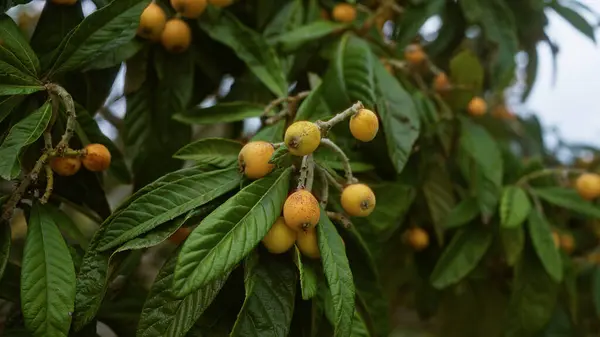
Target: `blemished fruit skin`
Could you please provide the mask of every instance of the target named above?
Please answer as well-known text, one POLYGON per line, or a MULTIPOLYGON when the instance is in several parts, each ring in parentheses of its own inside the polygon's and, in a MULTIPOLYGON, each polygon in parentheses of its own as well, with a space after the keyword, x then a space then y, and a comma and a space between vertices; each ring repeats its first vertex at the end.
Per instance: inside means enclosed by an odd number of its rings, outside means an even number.
POLYGON ((273 144, 263 141, 248 142, 241 150, 238 156, 238 164, 240 168, 249 179, 258 179, 263 177, 270 173, 274 169, 274 164, 270 164, 269 162, 274 152, 273 144))
POLYGON ((207 0, 209 1, 207 2, 216 7, 222 7, 220 8, 226 7, 232 4, 233 2, 233 0, 207 0))
POLYGON ((189 235, 191 233, 192 229, 188 227, 181 227, 167 239, 173 244, 177 245, 181 244, 189 235))
POLYGON ((347 3, 339 3, 334 7, 332 12, 332 16, 335 21, 347 23, 353 22, 356 18, 357 14, 355 7, 347 3))
POLYGON ((78 0, 52 0, 51 2, 55 4, 62 5, 71 5, 75 4, 78 0))
POLYGON ((433 85, 435 91, 437 92, 441 92, 448 91, 450 88, 450 82, 445 72, 441 72, 436 75, 433 85))
POLYGON ((85 168, 90 171, 95 172, 99 172, 107 170, 110 165, 111 161, 111 155, 108 149, 104 145, 100 144, 89 144, 84 148, 85 154, 82 158, 82 163, 85 168))
POLYGON ((481 116, 485 114, 487 110, 487 104, 483 98, 479 97, 476 97, 472 98, 468 105, 467 109, 468 113, 472 116, 481 116))
POLYGON ((296 240, 297 236, 297 231, 294 230, 287 226, 283 217, 279 217, 262 240, 263 244, 268 251, 273 254, 280 254, 285 252, 289 250, 294 244, 296 240))
POLYGON ((320 210, 318 201, 312 194, 311 192, 301 189, 289 195, 284 204, 283 209, 283 217, 284 215, 286 225, 295 230, 306 230, 314 227, 318 224, 320 216, 320 210))
POLYGON ((321 138, 321 133, 319 128, 315 123, 307 121, 299 121, 290 125, 285 132, 284 141, 290 153, 296 156, 304 156, 314 152, 319 146, 321 138))
POLYGON ((296 245, 300 251, 303 255, 313 259, 317 259, 321 257, 318 242, 316 229, 312 228, 312 229, 304 231, 298 232, 296 241, 296 245))
POLYGON ((375 193, 366 185, 358 183, 360 184, 351 184, 344 188, 341 197, 341 203, 343 208, 350 216, 361 217, 365 217, 371 214, 375 207, 376 203, 375 193))
POLYGON ((166 15, 163 9, 158 5, 154 3, 150 3, 144 10, 141 15, 137 33, 138 36, 148 39, 152 41, 159 41, 165 27, 166 21, 166 15))
POLYGON ((357 113, 352 116, 349 123, 350 130, 353 136, 357 139, 363 142, 368 142, 373 140, 377 134, 379 127, 379 122, 377 116, 373 111, 366 109, 360 109, 357 113))
POLYGON ((588 200, 592 200, 600 196, 600 175, 593 173, 584 173, 577 178, 575 182, 575 187, 579 195, 584 199, 588 200))
POLYGON ((423 250, 429 246, 429 236, 427 232, 421 228, 415 227, 417 228, 410 229, 407 236, 408 243, 414 250, 419 251, 423 250))
POLYGON ((416 44, 411 44, 406 47, 404 52, 404 56, 407 62, 412 65, 419 65, 425 61, 427 57, 427 56, 420 45, 416 44))
POLYGON ((191 19, 195 19, 201 16, 205 10, 207 6, 207 0, 170 0, 171 6, 174 9, 184 17, 191 19))
POLYGON ((81 167, 82 163, 80 158, 74 157, 55 157, 50 160, 50 165, 53 171, 60 176, 71 176, 77 173, 81 167))
POLYGON ((166 22, 165 27, 162 33, 161 38, 161 42, 164 48, 168 51, 172 53, 181 53, 187 50, 191 43, 191 30, 189 26, 186 22, 182 20, 177 18, 173 18, 166 22))

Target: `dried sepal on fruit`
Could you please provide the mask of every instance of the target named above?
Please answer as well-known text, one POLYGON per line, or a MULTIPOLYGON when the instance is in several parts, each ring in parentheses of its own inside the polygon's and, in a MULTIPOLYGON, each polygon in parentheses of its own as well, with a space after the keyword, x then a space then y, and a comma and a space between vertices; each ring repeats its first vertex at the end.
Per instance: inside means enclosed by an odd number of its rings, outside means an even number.
POLYGON ((276 254, 280 254, 285 252, 289 250, 294 244, 296 240, 298 232, 287 226, 285 222, 284 217, 279 217, 262 240, 262 242, 266 249, 271 253, 276 254))
POLYGON ((238 156, 238 164, 241 172, 243 172, 249 179, 256 179, 264 177, 274 169, 275 165, 270 163, 269 162, 275 150, 271 143, 263 141, 254 141, 246 144, 241 150, 238 156))
POLYGON ((357 139, 363 142, 368 142, 374 139, 379 129, 379 123, 377 115, 373 111, 366 109, 360 109, 356 114, 352 115, 349 124, 350 130, 353 136, 357 139))
POLYGON ((319 128, 315 123, 307 121, 299 121, 290 125, 286 130, 284 137, 284 142, 292 155, 299 156, 304 156, 313 153, 319 146, 321 138, 321 132, 319 128))
POLYGON ((286 225, 295 230, 306 230, 314 227, 318 224, 320 217, 320 208, 317 200, 312 193, 303 189, 301 189, 288 196, 283 207, 283 217, 284 215, 286 225))
POLYGON ((94 144, 90 144, 85 147, 82 158, 82 163, 85 168, 90 171, 95 172, 99 172, 107 170, 109 168, 111 161, 111 155, 108 149, 104 145, 95 143, 94 144))
POLYGON ((376 205, 376 200, 375 195, 371 189, 367 185, 358 183, 349 185, 342 190, 341 203, 344 210, 347 213, 351 216, 360 217, 365 217, 371 214, 376 205))

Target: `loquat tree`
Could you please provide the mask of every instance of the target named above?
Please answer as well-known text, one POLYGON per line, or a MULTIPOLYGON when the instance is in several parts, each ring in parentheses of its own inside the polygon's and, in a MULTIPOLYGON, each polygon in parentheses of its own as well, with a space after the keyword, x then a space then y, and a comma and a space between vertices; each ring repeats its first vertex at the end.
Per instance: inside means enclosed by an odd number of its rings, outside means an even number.
POLYGON ((514 114, 512 102, 525 100, 536 80, 539 43, 547 43, 556 54, 559 48, 546 31, 548 11, 554 11, 593 41, 595 24, 586 19, 592 11, 579 1, 511 0, 350 0, 0 0, 0 317, 0 335, 44 337, 90 336, 187 337, 211 336, 372 337, 386 336, 507 337, 596 336, 600 333, 600 150, 582 145, 547 146, 540 122, 534 115, 514 114), (437 20, 439 27, 432 32, 422 29, 437 20), (525 65, 515 61, 517 55, 528 60, 525 65))

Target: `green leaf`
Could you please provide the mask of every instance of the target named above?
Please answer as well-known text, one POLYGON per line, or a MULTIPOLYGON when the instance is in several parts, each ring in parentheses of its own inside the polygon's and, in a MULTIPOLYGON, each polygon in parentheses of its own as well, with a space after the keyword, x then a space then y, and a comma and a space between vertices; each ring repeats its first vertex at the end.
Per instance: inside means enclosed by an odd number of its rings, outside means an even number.
POLYGON ((99 245, 99 251, 105 251, 110 250, 151 230, 163 223, 190 210, 203 205, 238 186, 240 182, 240 176, 236 167, 209 172, 202 172, 197 175, 178 180, 154 190, 134 201, 125 209, 101 225, 109 227, 99 245))
POLYGON ((518 262, 521 255, 525 246, 525 231, 523 225, 518 227, 510 228, 500 228, 500 234, 502 243, 507 262, 509 266, 514 266, 518 262))
POLYGON ((84 15, 81 1, 77 1, 75 4, 67 6, 50 1, 46 1, 44 7, 36 24, 35 29, 30 40, 30 45, 39 57, 42 64, 42 70, 45 71, 52 60, 53 52, 80 22, 84 19, 84 15))
POLYGON ((430 278, 433 286, 438 289, 443 289, 460 281, 475 269, 489 248, 492 242, 492 234, 487 228, 470 227, 466 227, 459 230, 454 236, 452 240, 438 260, 430 278))
POLYGON ((46 207, 45 211, 52 217, 56 225, 63 234, 70 239, 76 242, 84 249, 88 246, 89 241, 85 234, 81 230, 74 222, 70 217, 61 210, 57 208, 50 207, 46 207))
POLYGON ((172 287, 174 273, 179 251, 176 251, 162 267, 151 288, 141 313, 136 336, 139 337, 159 337, 163 336, 176 337, 183 337, 213 301, 225 283, 230 273, 228 273, 183 298, 177 298, 174 293, 172 287))
POLYGON ((317 227, 318 243, 324 272, 332 299, 333 311, 332 323, 335 329, 334 337, 347 337, 351 336, 352 321, 354 316, 355 306, 355 291, 352 273, 349 264, 344 245, 335 227, 331 222, 326 214, 325 210, 321 209, 320 221, 317 227))
POLYGON ((0 84, 0 96, 15 95, 26 95, 43 90, 45 90, 46 89, 42 86, 12 85, 4 85, 0 84))
POLYGON ((44 206, 35 202, 32 207, 28 225, 28 232, 24 248, 21 275, 21 307, 26 327, 35 337, 54 337, 67 336, 70 328, 75 296, 75 270, 69 251, 48 208, 53 206, 44 206))
POLYGON ((308 300, 316 296, 317 292, 317 272, 315 267, 312 261, 303 257, 299 250, 297 246, 294 246, 294 261, 297 267, 299 272, 302 297, 303 300, 308 300))
POLYGON ((29 86, 36 86, 40 85, 40 81, 35 77, 0 59, 0 83, 6 84, 29 86))
POLYGON ((8 262, 10 256, 11 242, 11 227, 5 224, 0 227, 0 280, 1 280, 8 262))
POLYGON ((24 100, 25 96, 19 95, 15 96, 8 96, 0 97, 0 122, 2 122, 5 118, 9 116, 12 111, 24 100))
POLYGON ((464 86, 472 93, 479 93, 482 88, 484 80, 484 70, 477 56, 473 51, 466 49, 454 56, 450 62, 450 74, 452 83, 464 86))
POLYGON ((277 171, 250 184, 224 203, 201 222, 184 243, 175 272, 174 284, 179 296, 184 296, 208 283, 230 269, 247 255, 262 239, 280 214, 289 189, 289 181, 291 173, 291 167, 282 171, 277 171))
POLYGON ((540 262, 533 253, 527 252, 517 265, 515 269, 515 273, 508 311, 508 318, 505 336, 510 337, 514 337, 535 336, 549 321, 555 308, 559 287, 557 283, 547 274, 540 262))
POLYGON ((589 201, 584 199, 578 194, 576 190, 570 188, 554 187, 542 187, 531 189, 531 193, 548 202, 553 204, 573 211, 592 218, 600 218, 600 208, 589 201))
POLYGON ((40 64, 38 58, 19 28, 15 23, 11 17, 4 13, 0 13, 0 36, 2 37, 0 45, 0 59, 8 63, 22 71, 27 73, 32 76, 36 76, 40 69, 40 64))
POLYGON ((279 256, 271 256, 264 254, 257 263, 251 265, 247 264, 245 273, 246 293, 246 298, 230 336, 234 337, 241 336, 288 336, 294 308, 297 278, 293 265, 287 260, 279 256))
POLYGON ((484 216, 489 217, 494 214, 498 202, 502 184, 503 170, 502 155, 495 140, 483 127, 478 125, 466 118, 461 118, 462 130, 460 140, 460 147, 461 153, 469 162, 469 171, 465 173, 465 178, 471 180, 477 195, 481 211, 484 216))
POLYGON ((187 145, 178 151, 173 157, 184 160, 191 160, 203 164, 210 164, 219 167, 226 167, 231 166, 237 163, 239 153, 242 148, 242 144, 236 141, 222 138, 204 138, 187 145))
POLYGON ((528 220, 528 228, 536 253, 545 269, 552 278, 557 282, 561 282, 563 278, 563 269, 561 257, 552 237, 552 232, 549 224, 542 214, 541 214, 536 210, 532 210, 529 215, 528 220))
POLYGON ((283 5, 283 9, 276 6, 272 9, 277 9, 277 13, 263 30, 263 35, 269 44, 273 44, 274 40, 279 36, 302 25, 304 17, 304 8, 303 1, 299 0, 293 0, 283 5))
POLYGON ((463 226, 474 220, 480 212, 476 198, 469 197, 469 198, 464 199, 450 211, 445 220, 445 229, 454 228, 463 226))
POLYGON ((351 336, 356 337, 370 337, 371 335, 369 331, 367 326, 362 318, 359 314, 355 309, 354 317, 352 323, 351 332, 351 336))
POLYGON ((401 173, 409 158, 420 131, 420 119, 415 105, 410 95, 396 79, 388 73, 384 66, 379 62, 373 62, 376 85, 376 96, 377 112, 380 116, 387 144, 389 156, 395 168, 397 173, 401 173))
POLYGON ((200 27, 213 39, 226 45, 234 51, 239 58, 245 62, 254 75, 256 75, 269 90, 278 97, 283 97, 287 96, 288 86, 281 63, 272 47, 268 45, 264 38, 258 33, 241 23, 233 14, 228 11, 220 11, 215 13, 207 13, 213 14, 210 20, 203 20, 199 21, 200 27))
POLYGON ((431 1, 424 1, 415 6, 406 7, 402 19, 397 22, 396 30, 394 38, 397 43, 397 50, 400 51, 414 39, 418 34, 420 29, 429 18, 441 13, 444 9, 446 4, 444 0, 433 0, 431 1))
POLYGON ((0 147, 0 158, 3 158, 0 162, 0 177, 7 180, 11 180, 17 177, 21 171, 20 166, 20 161, 19 157, 22 150, 27 146, 35 142, 42 134, 46 128, 50 120, 52 113, 51 103, 47 102, 44 105, 17 123, 11 128, 9 133, 0 147))
POLYGON ((251 138, 251 141, 257 141, 261 140, 273 143, 282 142, 283 140, 284 133, 286 126, 286 120, 281 120, 276 123, 271 125, 269 125, 264 127, 251 138))
POLYGON ((275 42, 278 43, 282 51, 287 52, 292 52, 307 43, 317 41, 322 38, 335 32, 340 31, 346 27, 346 24, 331 22, 333 21, 323 21, 315 21, 287 32, 281 34, 276 37, 275 42))
POLYGON ((331 114, 330 110, 324 98, 323 94, 324 90, 324 86, 320 82, 316 87, 312 89, 310 93, 302 102, 295 116, 294 121, 307 120, 314 120, 318 119, 323 118, 331 114))
POLYGON ((556 13, 563 17, 567 22, 580 32, 589 38, 594 42, 596 42, 595 37, 595 28, 581 15, 576 11, 571 8, 562 5, 557 1, 552 1, 549 7, 553 9, 556 13))
POLYGON ((526 193, 522 188, 514 186, 506 186, 503 191, 500 206, 500 214, 501 226, 505 228, 513 228, 521 225, 527 218, 532 208, 530 200, 526 193))
POLYGON ((264 112, 264 106, 262 105, 248 102, 229 102, 225 103, 221 103, 207 108, 201 108, 197 107, 184 113, 174 115, 173 118, 178 121, 187 124, 203 124, 226 123, 245 120, 246 118, 257 117, 261 116, 264 112))
POLYGON ((423 186, 423 192, 434 226, 439 243, 443 245, 444 237, 445 223, 456 204, 456 200, 453 193, 453 184, 445 166, 440 164, 430 168, 423 186))
POLYGON ((73 29, 69 35, 57 49, 55 53, 55 59, 49 74, 54 74, 82 68, 107 51, 118 47, 133 39, 137 30, 141 13, 150 2, 150 0, 121 0, 114 1, 86 17, 78 26, 73 29))
MULTIPOLYGON (((165 241, 179 229, 190 218, 194 211, 190 211, 186 216, 182 215, 161 225, 156 228, 133 239, 127 242, 118 248, 115 253, 133 250, 137 250, 155 246, 165 241)), ((215 209, 211 207, 210 209, 215 209)))
POLYGON ((105 52, 96 57, 93 61, 86 65, 83 71, 95 70, 100 69, 104 69, 120 65, 132 57, 140 51, 145 45, 145 43, 137 39, 132 39, 132 40, 113 49, 105 52))

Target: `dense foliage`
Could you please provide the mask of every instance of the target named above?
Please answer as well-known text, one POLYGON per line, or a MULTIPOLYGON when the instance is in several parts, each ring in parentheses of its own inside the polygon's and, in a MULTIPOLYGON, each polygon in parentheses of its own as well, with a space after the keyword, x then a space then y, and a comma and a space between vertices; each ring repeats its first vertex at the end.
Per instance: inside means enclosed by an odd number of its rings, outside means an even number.
POLYGON ((600 334, 600 259, 597 250, 600 227, 600 177, 596 173, 600 161, 578 159, 599 152, 587 146, 546 147, 538 118, 513 113, 510 102, 525 100, 535 82, 538 43, 548 43, 557 54, 559 43, 546 34, 547 12, 553 10, 593 41, 595 24, 585 20, 590 10, 577 1, 513 0, 375 0, 338 2, 331 0, 85 0, 47 0, 37 18, 22 11, 37 1, 0 0, 0 163, 2 218, 0 225, 0 335, 47 337, 104 335, 106 326, 119 336, 465 336, 590 336, 600 334), (113 86, 123 92, 108 98, 113 86))

